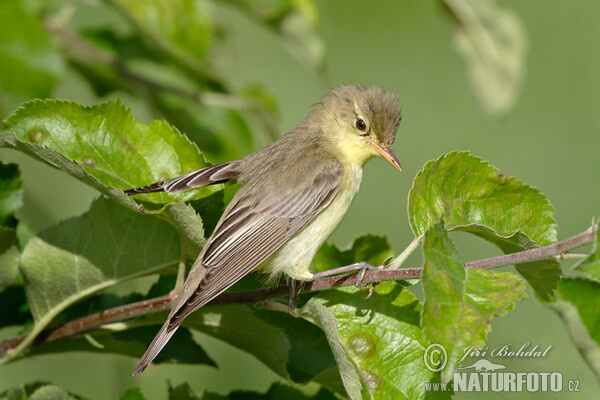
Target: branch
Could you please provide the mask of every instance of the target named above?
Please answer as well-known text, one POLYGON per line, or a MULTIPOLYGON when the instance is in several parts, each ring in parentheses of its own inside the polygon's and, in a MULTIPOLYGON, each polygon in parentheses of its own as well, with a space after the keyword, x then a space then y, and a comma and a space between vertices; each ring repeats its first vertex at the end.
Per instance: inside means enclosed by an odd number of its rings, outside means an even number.
MULTIPOLYGON (((176 298, 168 295, 113 308, 75 320, 45 331, 36 338, 32 345, 46 343, 75 335, 106 324, 136 317, 151 313, 170 309, 172 301, 176 298)), ((595 225, 585 231, 563 241, 543 247, 481 260, 466 263, 466 268, 481 269, 489 269, 497 267, 555 258, 561 259, 566 251, 594 242, 599 226, 595 225)), ((289 288, 287 285, 241 292, 224 292, 205 306, 261 303, 270 299, 284 296, 289 293, 289 288)), ((420 278, 423 268, 412 268, 390 269, 377 268, 366 263, 357 263, 367 267, 360 282, 364 284, 375 284, 386 281, 402 280, 420 278)), ((322 278, 308 282, 301 288, 300 292, 310 292, 355 285, 357 281, 358 272, 322 278)), ((25 339, 26 335, 0 342, 0 357, 16 347, 25 339)))

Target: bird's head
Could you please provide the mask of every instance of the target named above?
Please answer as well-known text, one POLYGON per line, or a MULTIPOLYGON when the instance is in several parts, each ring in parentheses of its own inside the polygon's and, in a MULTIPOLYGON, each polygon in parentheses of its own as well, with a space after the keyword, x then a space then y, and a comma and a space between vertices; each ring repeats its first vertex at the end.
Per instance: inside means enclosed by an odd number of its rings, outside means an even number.
POLYGON ((326 95, 313 109, 311 113, 316 117, 323 128, 322 134, 337 146, 337 152, 343 157, 344 161, 363 164, 370 159, 376 156, 381 156, 400 171, 401 167, 391 148, 393 144, 402 116, 402 109, 400 101, 394 94, 386 93, 381 87, 373 87, 367 88, 360 85, 345 85, 335 89, 326 95))

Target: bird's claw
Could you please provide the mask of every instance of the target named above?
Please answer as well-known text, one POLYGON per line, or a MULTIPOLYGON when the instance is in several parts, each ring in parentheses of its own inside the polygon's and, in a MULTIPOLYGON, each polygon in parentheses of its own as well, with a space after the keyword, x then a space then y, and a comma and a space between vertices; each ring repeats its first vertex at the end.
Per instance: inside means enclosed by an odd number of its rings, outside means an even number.
POLYGON ((379 269, 382 267, 375 267, 367 263, 358 270, 355 285, 358 289, 363 290, 367 290, 369 291, 365 299, 369 299, 373 294, 375 289, 376 283, 370 283, 365 286, 362 282, 365 274, 368 269, 379 269))
POLYGON ((298 319, 298 315, 296 312, 296 308, 298 301, 298 297, 304 286, 305 282, 296 280, 291 278, 288 280, 289 292, 288 309, 291 316, 298 319), (300 283, 300 285, 297 284, 300 283))

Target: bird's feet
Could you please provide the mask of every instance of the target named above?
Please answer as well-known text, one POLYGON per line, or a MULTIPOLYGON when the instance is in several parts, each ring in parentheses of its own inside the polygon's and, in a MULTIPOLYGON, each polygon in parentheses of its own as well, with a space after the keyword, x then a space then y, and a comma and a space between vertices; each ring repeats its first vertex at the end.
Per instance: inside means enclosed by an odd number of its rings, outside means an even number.
POLYGON ((375 284, 370 284, 366 287, 363 283, 364 276, 367 270, 374 269, 381 269, 383 266, 376 267, 364 261, 353 264, 320 272, 313 274, 313 280, 328 277, 334 276, 340 274, 350 272, 357 271, 357 275, 355 285, 358 289, 363 290, 369 290, 369 293, 366 298, 370 298, 374 290, 375 284))
POLYGON ((295 318, 299 317, 297 316, 296 309, 299 295, 303 288, 306 283, 306 281, 297 280, 292 278, 288 278, 289 295, 288 306, 289 314, 295 318))

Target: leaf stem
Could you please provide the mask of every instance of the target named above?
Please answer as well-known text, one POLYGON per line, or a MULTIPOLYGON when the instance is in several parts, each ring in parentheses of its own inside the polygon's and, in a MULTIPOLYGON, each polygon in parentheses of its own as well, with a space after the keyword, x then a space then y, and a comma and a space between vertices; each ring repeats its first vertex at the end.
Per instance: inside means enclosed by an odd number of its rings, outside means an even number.
MULTIPOLYGON (((151 313, 170 309, 173 298, 167 295, 117 307, 84 317, 44 331, 30 345, 36 345, 61 339, 88 331, 96 327, 110 323, 124 320, 151 313)), ((599 227, 595 225, 583 232, 565 240, 554 244, 521 252, 466 263, 467 268, 486 269, 515 264, 559 257, 572 249, 594 242, 599 227)), ((210 302, 207 306, 221 305, 266 303, 269 308, 277 308, 270 299, 284 296, 289 293, 288 285, 282 285, 277 287, 273 287, 241 292, 225 292, 210 302)), ((422 268, 379 269, 374 267, 364 270, 363 284, 419 278, 422 272, 422 268)), ((336 287, 352 286, 356 284, 357 272, 347 274, 327 277, 308 282, 301 288, 301 292, 308 292, 324 290, 336 287)), ((10 351, 20 346, 28 337, 25 335, 0 342, 0 357, 4 357, 10 351)), ((8 361, 5 357, 0 363, 8 361)), ((409 247, 414 245, 415 239, 409 247)))
POLYGON ((402 253, 387 266, 386 269, 398 269, 414 251, 419 246, 423 239, 423 235, 420 235, 412 240, 412 241, 402 252, 402 253))

